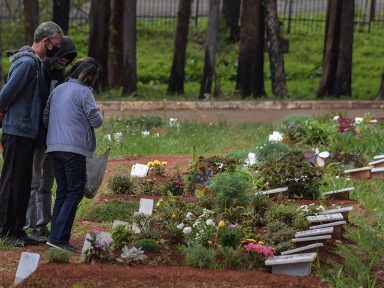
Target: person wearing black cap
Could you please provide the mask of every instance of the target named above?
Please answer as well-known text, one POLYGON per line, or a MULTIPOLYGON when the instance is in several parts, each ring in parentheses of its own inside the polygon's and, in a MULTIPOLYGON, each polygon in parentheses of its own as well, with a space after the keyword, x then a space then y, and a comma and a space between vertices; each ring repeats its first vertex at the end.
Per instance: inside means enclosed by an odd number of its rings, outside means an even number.
MULTIPOLYGON (((45 153, 46 145, 47 130, 41 120, 33 160, 33 172, 31 188, 31 195, 26 220, 26 228, 32 229, 32 235, 40 241, 45 243, 49 234, 49 230, 47 226, 51 219, 52 209, 52 190, 54 179, 53 167, 49 156, 45 153)), ((66 80, 65 72, 65 68, 76 58, 77 54, 75 46, 72 40, 67 35, 62 38, 60 50, 54 57, 48 57, 43 60, 43 69, 46 80, 45 95, 42 100, 41 107, 44 108, 48 99, 50 92, 57 86, 61 84, 66 80)), ((41 119, 43 110, 42 108, 41 115, 41 119)))

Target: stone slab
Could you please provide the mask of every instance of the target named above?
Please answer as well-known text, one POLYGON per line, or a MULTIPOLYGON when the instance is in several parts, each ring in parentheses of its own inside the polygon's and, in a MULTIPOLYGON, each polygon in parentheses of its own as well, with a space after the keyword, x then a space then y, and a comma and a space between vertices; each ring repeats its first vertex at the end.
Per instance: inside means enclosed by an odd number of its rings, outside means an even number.
POLYGON ((384 155, 377 155, 372 158, 375 160, 377 160, 384 159, 384 155))
POLYGON ((134 164, 131 169, 131 177, 140 177, 138 178, 144 177, 148 174, 149 168, 149 167, 143 164, 134 164))
POLYGON ((340 213, 336 213, 332 214, 320 215, 312 216, 308 216, 306 217, 307 219, 310 223, 325 222, 335 221, 344 220, 343 215, 340 213))
POLYGON ((314 252, 312 253, 294 254, 290 255, 278 256, 272 256, 268 258, 265 262, 265 265, 269 266, 276 265, 294 264, 299 263, 311 262, 315 260, 318 254, 314 252))
POLYGON ((342 207, 333 209, 325 210, 319 213, 320 215, 331 214, 347 212, 349 212, 353 210, 353 206, 349 206, 347 207, 342 207))
POLYGON ((265 261, 265 265, 272 266, 272 274, 280 274, 296 276, 307 276, 311 274, 311 268, 312 262, 317 258, 317 253, 303 253, 301 254, 295 254, 279 256, 274 256, 270 257, 265 261))
POLYGON ((332 234, 334 229, 333 227, 326 227, 324 228, 314 229, 302 231, 296 232, 295 235, 296 238, 306 237, 310 237, 315 236, 327 234, 332 234))
POLYGON ((349 192, 355 190, 355 188, 353 187, 348 187, 350 188, 345 188, 337 190, 333 190, 325 192, 321 195, 325 195, 324 196, 332 195, 340 193, 349 192))
POLYGON ((368 165, 373 166, 383 165, 384 163, 384 159, 377 159, 379 160, 373 161, 368 163, 368 165))
POLYGON ((19 284, 20 283, 34 272, 35 272, 38 266, 40 258, 40 254, 27 252, 22 252, 21 255, 15 277, 15 285, 19 284))
POLYGON ((332 238, 332 235, 321 235, 319 236, 307 237, 295 238, 291 240, 293 243, 304 242, 313 241, 317 241, 328 240, 332 238))
POLYGON ((154 200, 153 199, 149 199, 141 198, 140 200, 139 209, 139 213, 141 213, 147 215, 152 215, 153 210, 154 200))
POLYGON ((288 190, 288 187, 285 187, 281 188, 277 188, 264 191, 257 192, 254 194, 259 195, 270 195, 278 193, 280 193, 284 192, 288 190))
POLYGON ((310 250, 316 249, 324 246, 324 244, 322 243, 315 243, 301 247, 289 250, 288 250, 281 252, 281 255, 287 255, 294 254, 302 252, 308 252, 310 250))
POLYGON ((319 229, 329 227, 333 227, 338 226, 345 225, 348 223, 345 221, 335 221, 337 222, 332 222, 324 224, 310 226, 309 228, 310 230, 315 229, 319 229))
POLYGON ((343 172, 346 174, 358 172, 369 171, 373 168, 372 166, 369 166, 365 167, 358 168, 346 170, 343 172))

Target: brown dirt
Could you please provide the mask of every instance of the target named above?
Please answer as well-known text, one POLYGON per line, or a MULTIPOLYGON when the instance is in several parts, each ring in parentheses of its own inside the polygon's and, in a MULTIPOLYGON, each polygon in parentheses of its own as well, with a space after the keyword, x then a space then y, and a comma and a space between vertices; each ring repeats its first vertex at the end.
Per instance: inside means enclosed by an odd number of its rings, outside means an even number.
MULTIPOLYGON (((280 287, 327 287, 315 277, 298 277, 279 275, 274 275, 269 272, 259 270, 255 271, 242 271, 218 269, 214 270, 200 270, 189 267, 183 265, 182 257, 176 253, 176 247, 167 252, 163 251, 150 256, 151 262, 165 264, 153 266, 149 265, 127 266, 120 264, 80 264, 80 255, 71 255, 70 264, 63 264, 47 263, 44 253, 47 248, 44 244, 36 247, 30 246, 24 248, 0 249, 0 287, 11 285, 14 279, 21 252, 30 252, 39 253, 42 258, 38 270, 18 287, 153 287, 280 287), (170 261, 173 266, 166 266, 170 261)), ((133 157, 111 159, 108 164, 105 180, 120 171, 128 171, 133 164, 138 163, 144 164, 155 159, 168 162, 169 171, 176 169, 186 171, 192 157, 184 155, 177 156, 133 157)), ((72 240, 72 244, 78 247, 82 247, 86 231, 107 230, 111 227, 107 224, 76 220, 72 240)), ((336 259, 334 254, 335 242, 326 243, 326 248, 319 251, 320 262, 324 264, 329 257, 336 259)), ((333 204, 342 206, 353 205, 359 207, 358 202, 343 200, 325 201, 326 206, 333 204)), ((110 199, 110 195, 100 194, 97 201, 104 201, 110 199)), ((293 200, 299 204, 309 204, 317 201, 299 200, 293 200)))

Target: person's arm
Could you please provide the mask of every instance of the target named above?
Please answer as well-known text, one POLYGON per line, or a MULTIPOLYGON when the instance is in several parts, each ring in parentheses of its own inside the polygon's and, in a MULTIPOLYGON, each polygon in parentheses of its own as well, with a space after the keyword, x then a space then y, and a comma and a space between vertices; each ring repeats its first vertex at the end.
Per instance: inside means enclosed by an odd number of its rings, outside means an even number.
POLYGON ((21 61, 14 64, 16 66, 12 67, 12 72, 8 79, 8 81, 0 92, 0 113, 6 114, 5 113, 15 100, 21 95, 27 84, 32 81, 33 77, 36 77, 37 72, 36 65, 33 59, 29 61, 21 61))
POLYGON ((50 102, 52 93, 51 93, 48 99, 45 107, 43 113, 43 125, 46 127, 44 128, 48 128, 49 121, 50 107, 50 102))
POLYGON ((103 121, 103 117, 102 113, 99 108, 96 104, 94 96, 92 92, 93 91, 90 91, 84 95, 83 102, 83 110, 86 115, 86 116, 91 127, 96 128, 100 127, 102 125, 103 121))

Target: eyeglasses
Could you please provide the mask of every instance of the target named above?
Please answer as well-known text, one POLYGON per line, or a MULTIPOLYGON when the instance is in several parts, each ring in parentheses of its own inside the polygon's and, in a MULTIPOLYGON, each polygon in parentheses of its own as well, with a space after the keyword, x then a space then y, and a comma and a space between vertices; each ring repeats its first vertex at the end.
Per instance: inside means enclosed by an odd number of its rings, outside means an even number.
POLYGON ((52 46, 53 46, 52 50, 58 50, 61 48, 57 46, 48 38, 47 39, 52 46))

